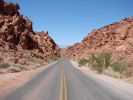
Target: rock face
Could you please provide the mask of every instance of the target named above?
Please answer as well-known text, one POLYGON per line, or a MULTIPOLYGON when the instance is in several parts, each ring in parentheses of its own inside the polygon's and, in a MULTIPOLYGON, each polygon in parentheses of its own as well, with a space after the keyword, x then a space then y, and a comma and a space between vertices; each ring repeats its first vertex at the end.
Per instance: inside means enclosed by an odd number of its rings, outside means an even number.
POLYGON ((114 22, 116 23, 111 24, 99 29, 95 30, 94 30, 90 33, 89 33, 87 37, 86 37, 79 43, 74 44, 74 45, 69 47, 65 49, 63 49, 62 54, 63 55, 67 57, 69 57, 75 59, 85 58, 89 56, 91 54, 95 52, 99 52, 104 50, 108 50, 114 53, 114 54, 118 53, 117 54, 122 56, 122 55, 126 57, 133 56, 133 18, 127 18, 119 22, 114 22))
POLYGON ((5 42, 5 43, 9 48, 14 49, 19 45, 22 46, 23 49, 31 49, 36 48, 36 45, 32 38, 33 38, 33 37, 35 33, 33 31, 32 26, 32 22, 27 18, 22 15, 18 12, 19 8, 18 4, 15 4, 15 5, 11 3, 3 2, 5 1, 1 0, 1 5, 0 9, 1 7, 0 16, 0 40, 1 42, 5 42))
POLYGON ((17 4, 14 5, 13 3, 3 2, 5 1, 1 0, 0 2, 1 8, 0 6, 0 11, 2 14, 9 15, 13 15, 20 12, 18 12, 19 8, 19 5, 17 4))
POLYGON ((34 53, 34 56, 38 56, 39 57, 40 56, 42 58, 50 57, 54 56, 59 57, 60 56, 59 52, 60 54, 60 49, 54 41, 48 34, 48 32, 36 32, 36 33, 33 38, 33 40, 36 42, 34 43, 38 45, 37 46, 38 50, 36 50, 40 53, 38 54, 39 53, 34 53))
MULTIPOLYGON (((62 52, 61 52, 63 57, 68 57, 75 60, 86 59, 90 59, 94 53, 96 56, 97 54, 101 54, 106 52, 111 53, 112 58, 111 60, 111 64, 115 62, 122 62, 124 65, 125 70, 121 74, 122 77, 125 77, 131 79, 129 78, 133 76, 133 18, 127 18, 123 20, 122 21, 111 24, 96 30, 94 30, 90 33, 79 43, 77 43, 69 47, 62 50, 62 52)), ((108 75, 112 75, 109 73, 109 69, 107 69, 108 71, 108 75)), ((117 64, 115 67, 119 67, 118 66, 117 64)), ((119 66, 120 67, 122 67, 122 65, 119 66)))
POLYGON ((14 52, 12 53, 11 53, 14 58, 14 62, 22 64, 26 64, 26 60, 21 60, 21 55, 25 52, 27 52, 27 55, 30 56, 39 58, 44 59, 48 59, 50 55, 51 56, 59 56, 59 48, 54 41, 48 34, 48 32, 34 32, 32 26, 32 21, 31 21, 26 17, 19 13, 19 9, 20 9, 18 4, 9 3, 2 0, 0 0, 0 62, 3 61, 7 61, 4 59, 10 58, 10 55, 7 54, 11 54, 7 52, 14 52), (6 57, 4 56, 5 54, 6 56, 6 57), (2 56, 3 54, 3 58, 2 56))

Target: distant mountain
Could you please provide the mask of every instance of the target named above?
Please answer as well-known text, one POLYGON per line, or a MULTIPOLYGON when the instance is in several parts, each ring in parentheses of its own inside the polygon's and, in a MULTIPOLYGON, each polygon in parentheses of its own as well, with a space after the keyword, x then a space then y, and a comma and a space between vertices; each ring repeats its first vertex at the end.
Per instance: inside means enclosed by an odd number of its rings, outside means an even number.
POLYGON ((71 45, 59 45, 60 48, 66 48, 70 46, 71 45))

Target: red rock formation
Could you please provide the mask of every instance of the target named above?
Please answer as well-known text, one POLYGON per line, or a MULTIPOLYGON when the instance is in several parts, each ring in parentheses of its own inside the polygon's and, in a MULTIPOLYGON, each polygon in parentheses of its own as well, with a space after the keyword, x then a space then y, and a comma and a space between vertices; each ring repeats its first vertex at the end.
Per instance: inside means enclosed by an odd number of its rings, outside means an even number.
MULTIPOLYGON (((50 56, 59 56, 59 49, 55 42, 54 41, 48 34, 48 32, 34 32, 32 26, 32 21, 31 21, 26 17, 19 13, 19 5, 17 4, 9 3, 2 0, 0 0, 0 49, 4 48, 2 49, 5 51, 12 51, 16 53, 13 55, 15 58, 14 62, 17 63, 26 64, 25 60, 23 59, 22 61, 20 56, 25 52, 27 52, 28 56, 38 57, 39 58, 46 59, 50 56)), ((0 61, 3 60, 3 58, 2 59, 0 54, 0 61)), ((2 51, 0 50, 0 52, 4 52, 2 51)), ((4 54, 7 55, 9 54, 4 54)), ((8 55, 7 57, 9 57, 8 55)))
POLYGON ((124 54, 125 52, 125 55, 129 54, 129 55, 133 54, 133 47, 131 46, 133 43, 133 18, 127 18, 119 22, 114 23, 99 29, 95 30, 94 30, 90 33, 89 33, 87 37, 86 37, 79 43, 69 47, 64 50, 63 51, 63 55, 69 57, 76 59, 79 59, 83 57, 87 57, 93 52, 98 52, 103 50, 118 51, 118 49, 122 52, 117 54, 124 54), (121 50, 120 48, 121 46, 121 50))
MULTIPOLYGON (((36 44, 37 42, 37 46, 39 50, 41 53, 42 55, 43 53, 43 57, 48 57, 53 55, 54 56, 59 56, 60 49, 59 48, 52 38, 48 35, 48 32, 36 32, 36 33, 33 38, 35 42, 36 44)), ((37 56, 40 56, 36 54, 34 54, 37 56)))
MULTIPOLYGON (((5 42, 8 46, 9 48, 16 49, 14 48, 18 45, 21 45, 23 49, 31 49, 36 47, 32 47, 34 43, 34 41, 32 39, 33 35, 35 34, 32 29, 32 22, 27 18, 22 15, 20 15, 18 11, 19 9, 19 8, 18 4, 13 5, 15 4, 5 2, 1 0, 1 4, 3 4, 2 8, 1 6, 0 17, 0 41, 1 41, 5 42), (29 44, 28 42, 33 42, 33 44, 29 44)), ((35 44, 34 46, 36 46, 35 44)))

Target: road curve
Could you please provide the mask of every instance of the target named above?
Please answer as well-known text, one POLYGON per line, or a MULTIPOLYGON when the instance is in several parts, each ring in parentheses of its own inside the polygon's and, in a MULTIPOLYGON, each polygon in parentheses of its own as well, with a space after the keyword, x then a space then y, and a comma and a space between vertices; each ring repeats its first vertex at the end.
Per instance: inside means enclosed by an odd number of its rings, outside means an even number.
POLYGON ((62 60, 60 61, 59 61, 53 65, 47 68, 42 71, 35 77, 23 86, 17 89, 11 93, 6 95, 2 100, 133 100, 133 96, 110 85, 99 80, 91 76, 89 76, 84 73, 78 69, 73 66, 69 60, 62 60))

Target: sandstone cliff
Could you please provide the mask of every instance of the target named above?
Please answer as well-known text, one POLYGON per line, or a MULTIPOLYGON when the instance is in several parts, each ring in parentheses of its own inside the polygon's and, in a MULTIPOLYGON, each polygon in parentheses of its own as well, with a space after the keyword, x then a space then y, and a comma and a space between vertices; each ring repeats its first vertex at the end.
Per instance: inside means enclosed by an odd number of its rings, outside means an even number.
POLYGON ((99 29, 94 30, 85 37, 82 41, 62 50, 62 52, 61 52, 63 57, 66 57, 77 60, 78 61, 82 64, 85 63, 87 63, 90 68, 94 67, 93 68, 97 67, 97 71, 98 70, 104 73, 108 74, 112 76, 119 77, 132 77, 133 75, 133 18, 127 18, 119 22, 116 22, 112 24, 106 26, 99 29), (117 70, 120 73, 116 73, 117 70), (108 61, 106 62, 105 63, 105 59, 108 61), (111 53, 111 57, 110 59, 110 55, 111 53), (106 64, 108 63, 108 67, 106 64), (102 57, 107 57, 105 58, 102 57), (112 71, 114 70, 115 72, 112 71), (106 69, 105 67, 106 66, 106 69), (120 76, 117 76, 118 75, 120 76))
POLYGON ((74 45, 64 49, 62 53, 68 57, 74 58, 75 59, 79 59, 83 57, 88 57, 90 53, 97 52, 105 50, 110 50, 112 52, 117 51, 115 52, 119 52, 118 54, 124 53, 126 55, 132 55, 133 53, 133 18, 127 18, 119 22, 114 22, 116 23, 111 24, 99 29, 94 30, 90 33, 79 43, 74 44, 74 45))
MULTIPOLYGON (((33 58, 44 59, 44 62, 47 62, 50 57, 59 57, 59 48, 52 38, 48 35, 48 32, 34 32, 32 26, 32 21, 31 21, 26 17, 21 14, 20 14, 19 10, 20 8, 18 4, 15 4, 3 1, 4 0, 0 0, 0 62, 2 63, 6 62, 13 63, 26 64, 28 58, 31 59, 33 58)), ((1 66, 3 66, 2 64, 1 66)))

